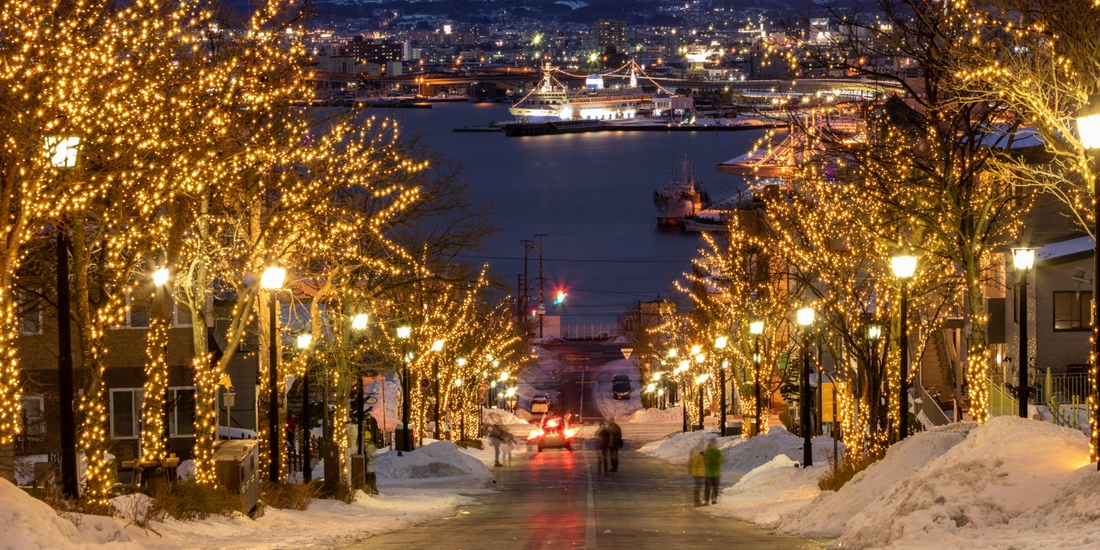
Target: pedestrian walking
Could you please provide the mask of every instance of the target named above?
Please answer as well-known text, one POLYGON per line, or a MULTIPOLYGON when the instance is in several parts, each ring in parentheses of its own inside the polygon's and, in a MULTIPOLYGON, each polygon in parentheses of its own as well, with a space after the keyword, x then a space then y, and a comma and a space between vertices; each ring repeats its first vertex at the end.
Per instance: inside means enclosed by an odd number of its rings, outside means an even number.
POLYGON ((621 429, 612 417, 609 421, 607 429, 610 435, 609 448, 611 468, 610 469, 611 472, 617 472, 619 463, 619 458, 618 454, 620 449, 624 446, 621 429))
POLYGON ((599 426, 596 432, 597 442, 597 447, 600 454, 599 461, 599 471, 601 474, 607 472, 609 467, 609 450, 611 446, 611 435, 606 427, 604 422, 600 420, 599 426))
POLYGON ((703 500, 703 491, 705 475, 705 465, 703 457, 704 448, 702 444, 699 444, 689 452, 689 472, 694 481, 694 502, 695 506, 700 506, 705 504, 703 500))
POLYGON ((504 465, 500 462, 501 447, 504 443, 506 439, 504 429, 499 425, 495 424, 489 427, 489 436, 490 443, 494 448, 494 458, 496 467, 500 467, 504 465))
POLYGON ((717 446, 716 441, 712 438, 703 454, 703 459, 705 470, 705 482, 706 486, 704 498, 704 502, 708 502, 711 504, 716 504, 719 490, 719 485, 721 473, 721 468, 724 461, 724 455, 717 446))

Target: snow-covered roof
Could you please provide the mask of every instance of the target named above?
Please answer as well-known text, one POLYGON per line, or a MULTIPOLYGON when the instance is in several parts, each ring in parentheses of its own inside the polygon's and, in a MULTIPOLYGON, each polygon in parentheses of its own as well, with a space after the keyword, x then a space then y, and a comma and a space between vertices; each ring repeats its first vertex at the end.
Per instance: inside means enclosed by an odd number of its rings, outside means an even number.
POLYGON ((1095 243, 1093 238, 1089 236, 1084 236, 1048 244, 1041 247, 1036 251, 1036 260, 1049 260, 1086 252, 1091 251, 1095 249, 1095 243))

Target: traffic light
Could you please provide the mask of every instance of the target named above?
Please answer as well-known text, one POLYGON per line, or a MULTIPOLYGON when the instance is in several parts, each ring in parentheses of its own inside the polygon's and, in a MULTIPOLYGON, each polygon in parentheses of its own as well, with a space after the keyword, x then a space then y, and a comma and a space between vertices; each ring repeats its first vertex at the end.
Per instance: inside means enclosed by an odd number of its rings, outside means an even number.
POLYGON ((558 290, 555 298, 552 305, 562 305, 565 301, 567 295, 563 290, 558 290))

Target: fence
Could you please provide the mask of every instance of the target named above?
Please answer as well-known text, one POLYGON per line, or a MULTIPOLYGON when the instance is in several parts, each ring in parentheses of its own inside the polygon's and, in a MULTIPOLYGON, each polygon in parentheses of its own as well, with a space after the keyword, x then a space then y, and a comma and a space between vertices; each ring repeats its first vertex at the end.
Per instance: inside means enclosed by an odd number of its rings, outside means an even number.
POLYGON ((988 379, 989 406, 991 415, 996 416, 1008 416, 1018 414, 1019 411, 1017 401, 1005 389, 1003 383, 1003 378, 999 374, 995 374, 988 379))
MULTIPOLYGON (((1035 410, 1041 418, 1061 426, 1079 430, 1088 435, 1090 431, 1089 420, 1088 399, 1091 389, 1087 374, 1052 374, 1048 369, 1039 388, 1032 386, 1032 394, 1038 393, 1038 404, 1035 410)), ((1010 416, 1018 414, 1018 402, 1005 388, 1003 376, 996 372, 988 379, 990 411, 993 416, 1010 416)))
POLYGON ((564 340, 604 340, 619 336, 621 335, 621 331, 617 324, 609 323, 596 323, 592 324, 580 324, 562 325, 561 330, 561 338, 564 340))

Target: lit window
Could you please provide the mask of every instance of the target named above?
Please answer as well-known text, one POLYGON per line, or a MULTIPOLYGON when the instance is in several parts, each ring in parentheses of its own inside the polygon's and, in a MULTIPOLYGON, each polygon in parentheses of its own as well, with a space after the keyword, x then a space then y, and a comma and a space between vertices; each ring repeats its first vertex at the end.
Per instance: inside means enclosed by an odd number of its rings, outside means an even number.
POLYGON ((1092 324, 1090 316, 1090 303, 1093 295, 1089 290, 1080 292, 1054 292, 1054 331, 1084 331, 1091 330, 1092 324))

